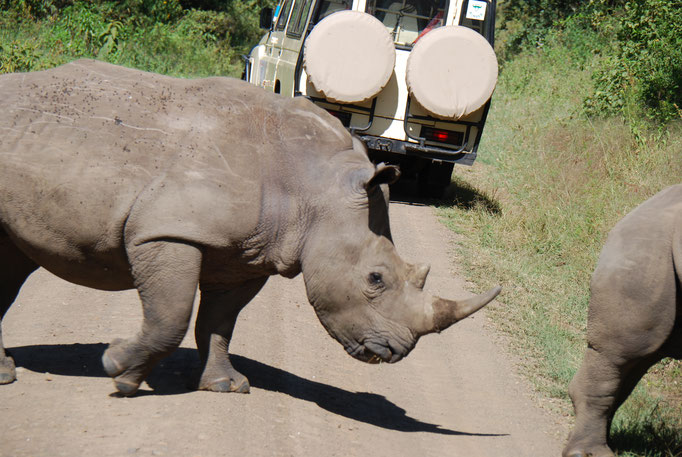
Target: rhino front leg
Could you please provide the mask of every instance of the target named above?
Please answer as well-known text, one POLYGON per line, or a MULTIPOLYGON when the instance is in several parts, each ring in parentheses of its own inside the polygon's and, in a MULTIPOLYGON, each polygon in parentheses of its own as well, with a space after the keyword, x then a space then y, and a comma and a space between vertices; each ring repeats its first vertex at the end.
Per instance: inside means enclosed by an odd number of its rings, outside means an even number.
POLYGON ((0 227, 0 384, 9 384, 16 380, 15 364, 13 359, 5 350, 2 338, 2 320, 5 314, 16 298, 21 287, 30 274, 38 268, 36 264, 22 253, 7 237, 3 235, 2 229, 0 227))
POLYGON ((201 291, 201 300, 195 330, 196 341, 201 360, 204 365, 199 383, 199 389, 220 392, 229 392, 248 393, 250 389, 248 379, 232 367, 229 357, 228 349, 237 318, 239 313, 261 289, 267 280, 267 277, 251 280, 239 287, 229 291, 216 290, 202 284, 201 291))
POLYGON ((103 362, 106 372, 113 377, 117 390, 124 395, 132 395, 159 360, 172 352, 179 346, 188 328, 201 267, 202 252, 195 246, 179 242, 158 241, 146 243, 127 249, 135 282, 143 306, 143 321, 141 331, 134 337, 126 340, 116 339, 103 354, 103 362))

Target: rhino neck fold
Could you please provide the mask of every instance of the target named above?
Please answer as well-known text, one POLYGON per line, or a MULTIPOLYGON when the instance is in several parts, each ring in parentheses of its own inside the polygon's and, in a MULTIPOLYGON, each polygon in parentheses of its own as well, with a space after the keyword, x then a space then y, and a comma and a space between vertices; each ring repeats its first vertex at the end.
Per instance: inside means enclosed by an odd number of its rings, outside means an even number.
MULTIPOLYGON (((247 243, 249 251, 253 252, 258 258, 258 262, 262 263, 274 274, 278 274, 288 278, 293 278, 301 272, 301 257, 309 227, 310 211, 307 205, 294 194, 271 189, 262 191, 261 195, 268 197, 262 199, 259 221, 255 236, 251 237, 247 243)), ((262 185, 267 188, 268 183, 262 185)))

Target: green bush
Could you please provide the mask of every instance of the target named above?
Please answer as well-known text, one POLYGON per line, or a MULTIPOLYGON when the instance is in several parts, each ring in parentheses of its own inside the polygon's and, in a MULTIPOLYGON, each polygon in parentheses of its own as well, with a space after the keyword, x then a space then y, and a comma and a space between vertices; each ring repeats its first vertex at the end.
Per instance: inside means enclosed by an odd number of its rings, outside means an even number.
POLYGON ((524 49, 541 45, 548 32, 550 32, 558 22, 576 13, 584 2, 577 0, 509 0, 502 2, 498 2, 498 13, 499 17, 497 34, 499 43, 498 54, 502 61, 506 61, 512 58, 524 49))
POLYGON ((183 8, 179 0, 125 0, 120 2, 116 2, 112 7, 111 13, 116 16, 120 20, 129 20, 139 26, 144 25, 163 23, 171 23, 182 17, 183 13, 183 8))
POLYGON ((616 16, 615 52, 605 60, 603 65, 595 75, 595 92, 587 101, 586 105, 590 112, 598 114, 617 114, 625 116, 629 120, 634 120, 639 117, 645 117, 651 120, 664 123, 674 119, 682 119, 682 0, 641 0, 626 3, 620 15, 616 16))
MULTIPOLYGON (((511 0, 501 3, 497 50, 503 65, 526 50, 542 50, 555 33, 569 30, 585 32, 585 36, 599 35, 600 39, 592 43, 584 42, 586 53, 600 57, 599 66, 594 75, 593 90, 586 97, 584 108, 593 116, 622 116, 628 121, 634 134, 641 140, 644 136, 642 132, 682 117, 682 0, 592 0, 588 2, 549 0, 511 0)), ((579 48, 572 43, 570 48, 579 52, 579 48)))
POLYGON ((30 71, 44 69, 82 57, 94 58, 146 70, 181 76, 241 75, 243 66, 241 55, 246 54, 262 35, 258 22, 258 13, 263 6, 272 6, 273 0, 196 2, 138 0, 110 1, 25 0, 17 1, 0 0, 0 72, 30 71), (216 10, 201 9, 212 5, 216 10))
POLYGON ((68 48, 71 53, 81 56, 93 56, 97 55, 102 44, 101 39, 107 27, 107 22, 102 12, 92 5, 80 2, 76 2, 63 10, 54 24, 55 39, 60 40, 68 48))
POLYGON ((60 8, 64 7, 72 2, 68 0, 0 0, 0 10, 10 11, 10 10, 27 18, 38 19, 57 14, 60 8))
POLYGON ((34 44, 15 40, 9 43, 4 43, 0 44, 0 73, 22 72, 29 71, 36 69, 37 55, 36 47, 34 44))

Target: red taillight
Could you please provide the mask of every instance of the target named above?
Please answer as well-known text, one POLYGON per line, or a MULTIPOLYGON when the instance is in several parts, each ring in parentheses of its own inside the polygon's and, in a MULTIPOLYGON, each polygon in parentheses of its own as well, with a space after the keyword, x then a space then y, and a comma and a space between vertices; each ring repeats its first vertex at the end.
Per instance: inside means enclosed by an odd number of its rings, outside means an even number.
POLYGON ((449 132, 440 130, 435 130, 437 131, 434 131, 433 135, 437 141, 446 142, 449 138, 449 132))
POLYGON ((463 141, 463 132, 452 131, 423 126, 421 132, 421 134, 426 140, 455 145, 461 145, 463 141))

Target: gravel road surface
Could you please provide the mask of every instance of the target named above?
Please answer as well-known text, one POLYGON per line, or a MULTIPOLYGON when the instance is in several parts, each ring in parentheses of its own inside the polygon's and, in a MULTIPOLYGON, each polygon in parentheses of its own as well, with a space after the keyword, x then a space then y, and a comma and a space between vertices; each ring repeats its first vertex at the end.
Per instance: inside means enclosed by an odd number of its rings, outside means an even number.
MULTIPOLYGON (((140 325, 141 309, 135 292, 100 292, 69 284, 41 269, 32 275, 2 325, 5 342, 18 364, 18 382, 0 387, 0 456, 67 457, 144 456, 212 457, 225 456, 336 456, 381 457, 385 456, 540 457, 559 456, 568 431, 565 422, 541 408, 482 311, 440 334, 423 337, 408 358, 394 365, 366 365, 351 358, 324 331, 307 301, 301 276, 291 280, 274 276, 239 318, 231 348, 235 367, 250 379, 251 394, 223 394, 193 391, 199 365, 192 332, 188 333, 180 349, 158 366, 135 398, 119 398, 101 366, 100 357, 111 339, 133 335, 140 325)), ((391 203, 391 223, 398 251, 406 261, 432 264, 426 288, 435 294, 453 298, 469 295, 452 262, 452 234, 438 222, 431 207, 417 204, 391 203)), ((490 306, 505 306, 497 301, 490 306)))

